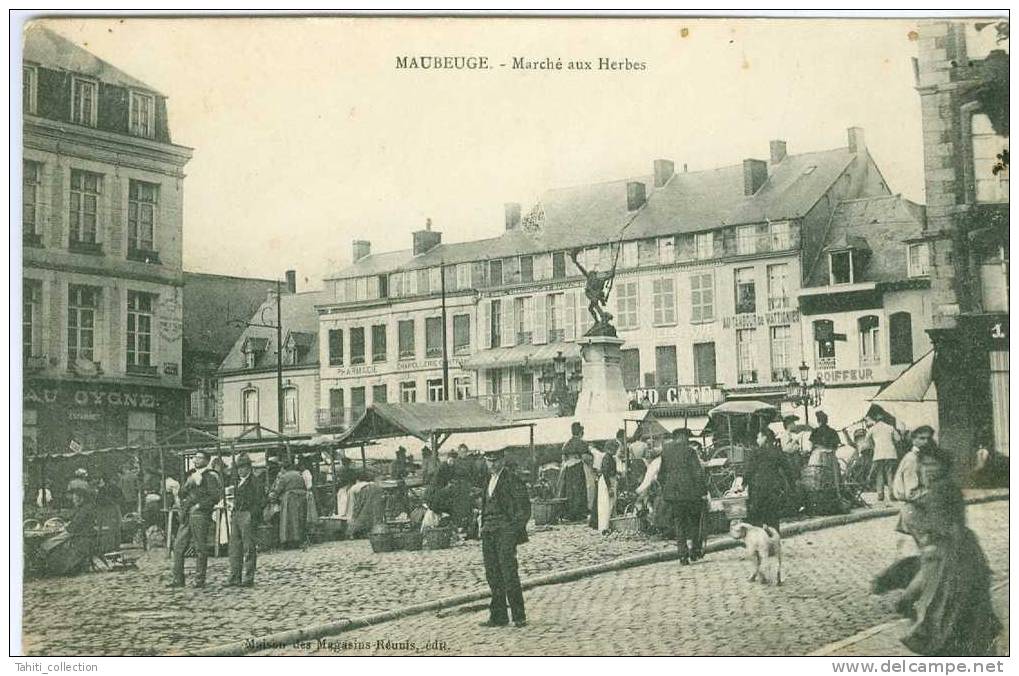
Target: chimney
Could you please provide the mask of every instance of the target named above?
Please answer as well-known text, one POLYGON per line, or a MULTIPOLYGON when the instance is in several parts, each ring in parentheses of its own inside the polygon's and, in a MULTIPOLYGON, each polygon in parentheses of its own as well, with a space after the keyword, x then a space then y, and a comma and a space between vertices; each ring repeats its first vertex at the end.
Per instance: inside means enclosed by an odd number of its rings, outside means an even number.
POLYGON ((295 294, 297 285, 296 278, 296 270, 287 270, 285 273, 287 291, 291 294, 295 294))
POLYGON ((628 211, 634 211, 642 207, 646 201, 646 188, 645 184, 641 182, 632 181, 627 183, 627 205, 628 211))
POLYGON ((425 230, 419 230, 413 233, 413 254, 418 255, 429 251, 441 242, 441 232, 431 230, 432 223, 430 218, 426 218, 425 230))
POLYGON ((372 252, 372 243, 367 240, 354 240, 354 252, 352 258, 352 260, 356 263, 366 256, 370 256, 372 252))
POLYGON ((787 143, 783 140, 772 140, 770 143, 770 164, 778 164, 787 156, 787 143))
POLYGON ((654 185, 656 188, 664 186, 669 180, 675 172, 673 161, 665 159, 659 159, 654 161, 653 165, 654 173, 654 185))
POLYGON ((848 139, 848 143, 850 152, 856 154, 861 154, 866 152, 866 144, 863 127, 851 127, 847 129, 848 139))
POLYGON ((514 230, 519 226, 521 218, 521 205, 518 203, 504 203, 505 221, 505 227, 506 231, 514 230))
POLYGON ((756 194, 766 181, 768 177, 768 166, 766 162, 762 160, 752 159, 745 159, 743 163, 744 187, 744 194, 748 196, 756 194))

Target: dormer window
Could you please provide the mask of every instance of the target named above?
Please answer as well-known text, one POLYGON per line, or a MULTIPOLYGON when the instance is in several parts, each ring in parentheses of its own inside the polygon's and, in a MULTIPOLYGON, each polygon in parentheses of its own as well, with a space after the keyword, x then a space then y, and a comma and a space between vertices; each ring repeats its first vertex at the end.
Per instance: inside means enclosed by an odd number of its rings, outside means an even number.
POLYGON ((129 117, 131 134, 145 138, 154 138, 155 97, 146 93, 131 91, 130 96, 130 104, 129 117))
POLYGON ((928 242, 909 244, 908 255, 908 276, 912 278, 929 276, 930 260, 930 246, 928 242))
POLYGON ((264 338, 258 338, 248 337, 242 345, 242 353, 244 357, 245 367, 251 369, 256 368, 262 356, 267 348, 268 340, 264 338))
POLYGON ((303 332, 290 332, 284 342, 283 359, 283 363, 289 366, 295 366, 301 363, 309 353, 314 334, 303 332))
POLYGON ((98 83, 92 80, 76 77, 72 77, 72 100, 71 121, 76 124, 92 127, 97 126, 98 90, 98 83))
POLYGON ((834 285, 841 284, 852 284, 854 280, 853 254, 852 250, 829 252, 830 274, 830 284, 834 285))

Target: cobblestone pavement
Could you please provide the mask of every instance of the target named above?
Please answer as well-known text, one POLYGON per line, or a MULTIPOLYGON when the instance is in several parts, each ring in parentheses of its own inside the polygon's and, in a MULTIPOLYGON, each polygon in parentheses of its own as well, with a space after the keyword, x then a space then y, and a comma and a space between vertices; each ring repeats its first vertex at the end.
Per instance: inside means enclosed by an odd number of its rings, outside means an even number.
MULTIPOLYGON (((486 588, 478 541, 467 541, 447 550, 374 554, 367 539, 314 545, 308 549, 265 553, 259 557, 255 589, 237 590, 225 587, 228 574, 227 558, 210 559, 207 588, 168 589, 170 563, 165 550, 154 550, 140 558, 138 571, 100 572, 65 578, 27 581, 23 591, 23 647, 31 655, 141 655, 181 652, 344 618, 355 617, 486 588)), ((584 525, 567 525, 541 530, 531 526, 531 542, 520 550, 521 576, 528 577, 669 548, 668 542, 620 535, 601 536, 584 525)), ((193 560, 187 560, 186 570, 190 586, 193 560)))
MULTIPOLYGON (((364 629, 354 630, 303 646, 273 650, 267 654, 320 654, 625 655, 666 654, 691 655, 803 655, 862 630, 895 620, 893 605, 896 595, 874 596, 867 591, 873 574, 896 559, 898 536, 893 532, 894 516, 808 533, 784 540, 784 586, 776 588, 747 582, 749 564, 741 559, 741 550, 721 551, 687 567, 667 562, 584 578, 572 583, 542 587, 525 592, 529 623, 525 628, 481 628, 477 624, 488 616, 479 604, 434 614, 422 614, 364 629)), ((1008 501, 969 506, 968 517, 988 556, 996 584, 1008 580, 1008 501)), ((520 548, 523 559, 532 544, 520 548)))

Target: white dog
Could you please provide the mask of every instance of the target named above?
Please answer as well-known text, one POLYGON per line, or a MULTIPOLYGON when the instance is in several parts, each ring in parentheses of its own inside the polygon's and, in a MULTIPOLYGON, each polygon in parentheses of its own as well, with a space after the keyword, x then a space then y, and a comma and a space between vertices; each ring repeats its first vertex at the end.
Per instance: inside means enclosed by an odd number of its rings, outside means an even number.
POLYGON ((748 581, 760 580, 763 584, 767 581, 761 567, 768 567, 768 562, 775 561, 775 574, 774 579, 776 586, 781 585, 781 538, 779 533, 770 526, 759 527, 743 522, 734 522, 729 529, 732 537, 743 542, 749 557, 753 560, 754 570, 748 581))

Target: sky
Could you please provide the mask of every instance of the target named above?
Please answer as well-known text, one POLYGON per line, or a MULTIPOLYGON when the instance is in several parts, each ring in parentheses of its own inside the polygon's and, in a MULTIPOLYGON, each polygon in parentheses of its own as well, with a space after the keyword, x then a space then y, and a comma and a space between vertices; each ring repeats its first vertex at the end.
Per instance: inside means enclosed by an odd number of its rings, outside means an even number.
POLYGON ((184 184, 184 269, 242 276, 272 277, 296 268, 302 288, 318 288, 322 279, 349 263, 352 239, 370 239, 373 252, 410 248, 412 234, 430 218, 447 243, 496 236, 503 228, 503 203, 520 202, 527 209, 545 189, 651 174, 652 160, 665 157, 692 171, 738 163, 748 157, 767 159, 770 139, 786 139, 790 154, 845 146, 848 126, 864 127, 869 148, 893 192, 923 202, 923 167, 920 107, 911 60, 916 54, 916 20, 716 19, 503 19, 375 18, 75 19, 45 20, 47 26, 167 95, 172 141, 195 149, 184 184), (489 70, 397 70, 397 56, 488 56, 489 70), (513 70, 512 58, 563 60, 563 71, 513 70), (601 57, 647 64, 642 71, 598 71, 601 57), (566 71, 567 61, 594 61, 595 71, 566 71))

